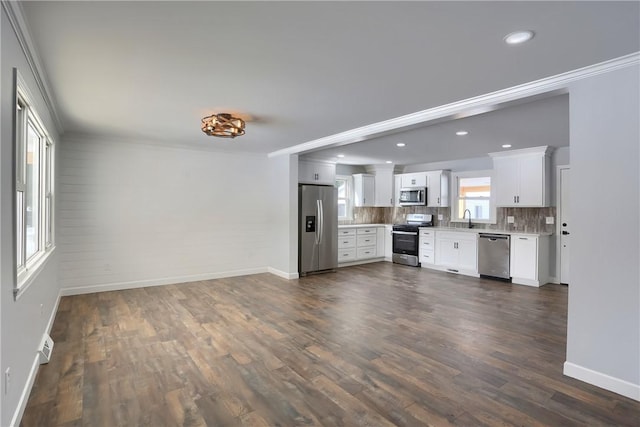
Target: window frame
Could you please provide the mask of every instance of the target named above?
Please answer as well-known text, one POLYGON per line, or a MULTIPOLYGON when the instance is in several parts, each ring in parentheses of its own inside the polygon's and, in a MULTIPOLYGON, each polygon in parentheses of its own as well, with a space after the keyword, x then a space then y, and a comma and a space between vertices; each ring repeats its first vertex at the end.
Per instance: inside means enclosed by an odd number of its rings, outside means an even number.
MULTIPOLYGON (((492 170, 480 170, 476 171, 452 172, 452 183, 453 187, 451 205, 452 206, 450 222, 457 223, 464 223, 468 222, 468 219, 459 219, 459 213, 460 189, 459 182, 461 178, 473 178, 490 177, 491 183, 491 190, 489 199, 489 219, 476 219, 472 218, 472 222, 476 223, 493 224, 497 223, 494 171, 492 170)), ((487 198, 481 197, 476 198, 474 197, 469 198, 463 197, 466 200, 487 200, 487 198)))
POLYGON ((14 88, 13 99, 14 103, 13 138, 14 157, 15 161, 13 193, 14 213, 14 232, 15 276, 13 293, 16 300, 29 286, 44 266, 55 247, 55 199, 54 195, 55 183, 55 143, 36 110, 33 98, 24 80, 14 67, 14 88), (37 209, 31 213, 32 218, 37 217, 37 231, 36 236, 37 250, 27 258, 27 203, 26 199, 27 187, 27 147, 29 136, 29 127, 38 136, 37 145, 38 164, 37 169, 37 190, 35 195, 37 202, 37 209))
POLYGON ((346 181, 346 196, 343 198, 338 197, 338 206, 340 200, 345 200, 346 206, 346 216, 339 216, 338 212, 338 220, 341 221, 353 220, 353 177, 350 175, 336 175, 335 179, 336 183, 335 184, 336 188, 338 188, 338 181, 346 181))

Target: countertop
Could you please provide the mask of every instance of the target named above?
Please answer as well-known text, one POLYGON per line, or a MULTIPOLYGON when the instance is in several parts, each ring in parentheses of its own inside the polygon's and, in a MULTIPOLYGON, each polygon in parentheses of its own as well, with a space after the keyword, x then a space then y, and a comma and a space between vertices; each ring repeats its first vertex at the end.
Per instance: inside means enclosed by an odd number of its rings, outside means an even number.
POLYGON ((387 225, 392 225, 390 224, 352 224, 348 225, 338 225, 338 229, 343 228, 358 228, 377 227, 383 227, 387 225))
POLYGON ((442 227, 422 227, 425 229, 431 229, 437 231, 467 232, 481 234, 479 233, 498 234, 516 235, 535 236, 549 236, 553 233, 545 232, 533 233, 529 232, 525 232, 510 230, 484 229, 486 228, 472 228, 442 227))
MULTIPOLYGON (((437 227, 423 227, 421 228, 439 231, 445 231, 479 233, 507 234, 510 235, 539 236, 549 236, 554 233, 544 232, 535 233, 529 232, 524 232, 509 230, 503 230, 479 228, 474 228, 442 227, 435 226, 437 227)), ((390 226, 393 224, 350 224, 346 225, 338 225, 338 229, 345 228, 358 228, 379 227, 390 226)))

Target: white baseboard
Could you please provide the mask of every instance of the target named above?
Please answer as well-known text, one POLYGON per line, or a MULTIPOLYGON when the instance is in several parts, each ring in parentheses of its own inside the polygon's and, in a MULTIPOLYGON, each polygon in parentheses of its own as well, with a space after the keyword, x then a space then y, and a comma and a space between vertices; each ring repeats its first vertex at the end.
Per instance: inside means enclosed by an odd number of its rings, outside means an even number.
MULTIPOLYGON (((10 425, 12 427, 19 425, 25 410, 37 373, 40 364, 39 362, 38 349, 34 349, 35 353, 35 358, 25 384, 12 419, 10 425)), ((58 295, 45 329, 46 330, 42 332, 50 335, 53 324, 59 305, 62 295, 61 290, 58 295)))
POLYGON ((371 263, 380 262, 384 261, 385 259, 381 257, 377 258, 375 258, 363 260, 358 260, 350 262, 343 263, 339 263, 338 267, 345 267, 354 266, 358 265, 371 263))
POLYGON ((517 284, 535 287, 540 287, 540 283, 539 281, 523 278, 512 277, 512 282, 513 284, 517 284))
POLYGON ((640 385, 636 384, 595 371, 569 362, 565 362, 563 372, 564 375, 574 378, 621 395, 640 402, 640 385))
POLYGON ((77 295, 91 293, 140 288, 147 287, 182 283, 231 277, 264 273, 269 270, 265 267, 227 271, 222 272, 183 276, 155 279, 125 282, 62 288, 62 296, 77 295))
POLYGON ((286 279, 290 280, 299 278, 299 273, 289 273, 276 269, 272 267, 268 267, 267 270, 270 273, 280 277, 286 279))

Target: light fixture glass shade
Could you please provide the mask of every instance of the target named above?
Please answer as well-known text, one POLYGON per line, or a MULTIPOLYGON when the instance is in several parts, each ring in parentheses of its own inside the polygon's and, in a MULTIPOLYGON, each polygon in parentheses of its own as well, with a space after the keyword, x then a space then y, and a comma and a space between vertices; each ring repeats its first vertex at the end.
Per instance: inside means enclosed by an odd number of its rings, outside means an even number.
POLYGON ((225 138, 234 138, 245 134, 245 123, 242 119, 234 117, 230 114, 226 113, 219 113, 203 118, 201 128, 204 133, 210 136, 213 136, 225 138))

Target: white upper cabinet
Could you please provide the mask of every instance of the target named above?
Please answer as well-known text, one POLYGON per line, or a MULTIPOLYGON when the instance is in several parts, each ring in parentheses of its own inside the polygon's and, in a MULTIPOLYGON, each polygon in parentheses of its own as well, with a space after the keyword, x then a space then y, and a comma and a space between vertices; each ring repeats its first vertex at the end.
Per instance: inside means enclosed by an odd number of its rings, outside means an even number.
POLYGON ((441 170, 439 171, 430 171, 426 173, 427 181, 427 207, 449 207, 449 193, 450 171, 441 170))
POLYGON ((375 205, 375 179, 374 175, 364 174, 353 174, 354 186, 354 207, 370 207, 375 205))
POLYGON ((298 164, 299 171, 298 172, 299 178, 298 182, 306 184, 331 185, 335 185, 336 169, 335 164, 331 163, 300 160, 298 164))
POLYGON ((375 176, 375 207, 390 207, 394 206, 394 180, 393 169, 377 169, 375 176))
POLYGON ((421 172, 417 173, 402 174, 400 175, 401 183, 401 188, 422 188, 427 187, 427 176, 426 172, 421 172))
POLYGON ((495 178, 496 205, 504 207, 545 207, 550 205, 549 177, 550 171, 550 147, 544 146, 520 150, 514 150, 506 152, 490 153, 493 158, 495 178))

